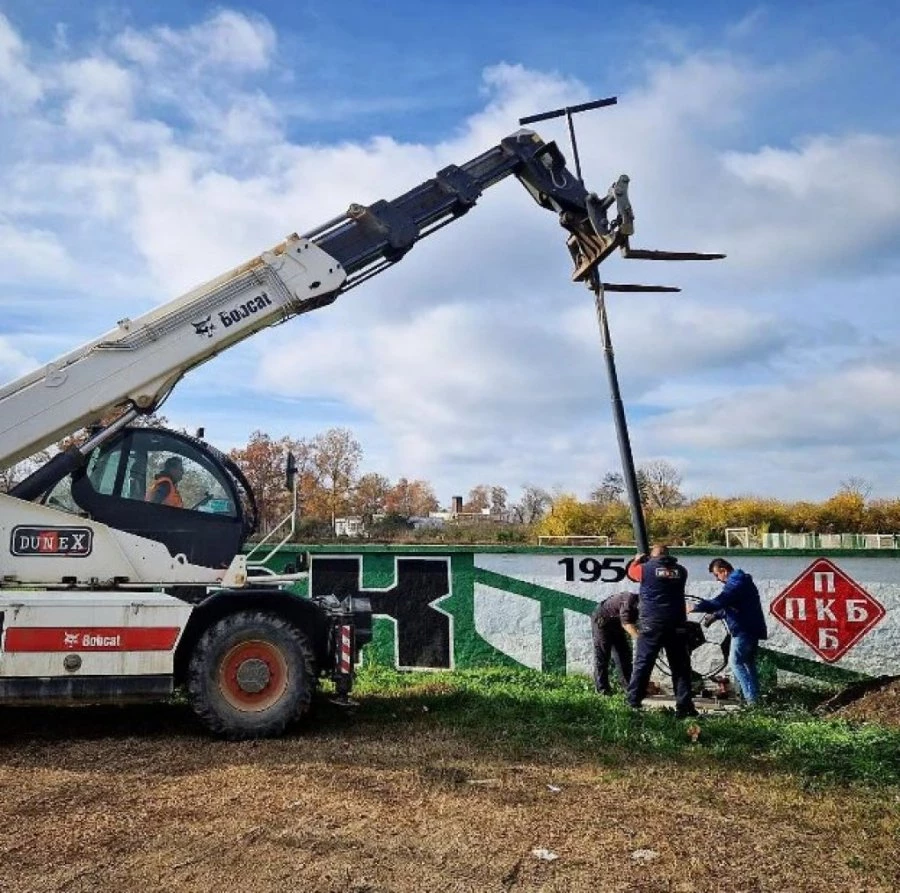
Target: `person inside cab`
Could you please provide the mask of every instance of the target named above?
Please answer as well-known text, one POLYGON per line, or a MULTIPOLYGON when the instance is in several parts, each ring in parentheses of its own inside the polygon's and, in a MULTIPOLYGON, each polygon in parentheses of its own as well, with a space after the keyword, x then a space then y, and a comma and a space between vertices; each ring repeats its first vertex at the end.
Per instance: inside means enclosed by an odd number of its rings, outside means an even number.
POLYGON ((183 508, 183 501, 178 486, 184 474, 182 458, 175 456, 171 456, 165 460, 161 471, 155 475, 153 482, 147 491, 145 499, 149 502, 183 508))

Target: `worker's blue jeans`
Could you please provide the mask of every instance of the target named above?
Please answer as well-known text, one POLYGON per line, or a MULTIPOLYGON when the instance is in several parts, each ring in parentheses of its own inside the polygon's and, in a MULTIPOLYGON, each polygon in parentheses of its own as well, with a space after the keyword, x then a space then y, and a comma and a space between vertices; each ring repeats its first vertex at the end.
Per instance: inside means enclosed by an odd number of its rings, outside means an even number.
POLYGON ((758 644, 758 638, 743 635, 732 637, 730 653, 730 664, 745 700, 749 705, 757 702, 759 695, 759 684, 756 663, 758 644))

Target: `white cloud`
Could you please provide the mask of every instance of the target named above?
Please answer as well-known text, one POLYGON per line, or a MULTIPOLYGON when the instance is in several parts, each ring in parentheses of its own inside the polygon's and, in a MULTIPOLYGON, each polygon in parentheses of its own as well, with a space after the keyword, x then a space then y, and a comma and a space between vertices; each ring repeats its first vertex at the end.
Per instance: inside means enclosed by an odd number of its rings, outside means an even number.
POLYGON ((639 440, 646 449, 682 457, 689 492, 766 493, 788 498, 820 498, 836 491, 841 480, 857 475, 874 483, 878 495, 897 496, 897 443, 900 438, 900 370, 894 357, 879 353, 859 356, 826 372, 818 370, 764 386, 750 382, 715 394, 696 393, 682 405, 672 400, 672 409, 641 423, 639 440))
POLYGON ((36 361, 11 344, 9 338, 0 335, 0 375, 3 382, 11 380, 28 373, 38 365, 36 361))
POLYGON ((0 12, 0 112, 26 109, 40 99, 42 92, 41 80, 28 65, 27 52, 25 45, 6 17, 0 12))
POLYGON ((66 103, 64 114, 66 125, 76 131, 107 129, 119 126, 131 116, 133 96, 133 78, 130 73, 112 61, 102 58, 86 58, 62 66, 60 77, 63 87, 70 92, 70 97, 66 103))
POLYGON ((742 264, 763 269, 770 275, 774 265, 781 269, 849 272, 897 245, 900 235, 900 137, 853 133, 837 137, 822 135, 804 139, 796 146, 786 150, 765 146, 754 152, 726 152, 722 159, 725 172, 736 177, 744 189, 743 207, 732 211, 732 240, 738 248, 742 264))
POLYGON ((127 29, 114 40, 114 47, 131 61, 147 68, 169 68, 175 70, 186 61, 194 73, 204 69, 221 69, 242 72, 256 72, 265 70, 271 63, 276 44, 276 34, 270 23, 263 18, 250 16, 231 10, 221 10, 200 23, 182 30, 161 26, 143 32, 127 29))
MULTIPOLYGON (((604 270, 609 279, 691 285, 689 294, 668 297, 609 295, 609 307, 625 403, 630 409, 637 460, 664 455, 681 467, 691 485, 787 484, 788 472, 753 473, 752 455, 768 456, 773 467, 790 468, 790 486, 826 487, 849 443, 895 457, 896 426, 877 413, 880 405, 896 415, 897 374, 890 364, 866 364, 867 329, 892 347, 887 297, 868 305, 863 297, 884 290, 900 234, 900 136, 847 132, 796 135, 786 147, 751 137, 761 125, 760 97, 776 103, 791 69, 758 67, 740 56, 697 54, 676 62, 650 62, 617 106, 577 119, 580 149, 587 184, 602 191, 623 170, 631 175, 639 245, 728 251, 726 263, 701 267, 625 264, 614 258, 604 270), (833 289, 834 275, 866 273, 865 284, 847 280, 858 299, 833 289)), ((34 289, 46 281, 50 269, 69 283, 85 317, 134 315, 248 259, 293 231, 303 231, 358 203, 404 193, 449 163, 464 163, 515 130, 520 116, 593 98, 597 86, 515 64, 497 64, 484 72, 484 106, 438 143, 407 143, 378 134, 361 141, 299 145, 286 138, 287 118, 315 111, 283 101, 270 77, 279 44, 273 25, 224 9, 192 27, 123 31, 87 54, 60 42, 55 63, 29 68, 28 48, 0 16, 0 82, 17 84, 20 110, 32 104, 31 117, 20 118, 0 177, 0 254, 8 271, 34 289)), ((255 427, 301 436, 329 412, 370 438, 364 444, 379 471, 433 479, 441 492, 463 492, 482 480, 514 487, 526 480, 585 491, 617 462, 592 296, 571 282, 563 231, 513 180, 488 190, 478 208, 415 248, 397 267, 329 308, 262 336, 179 387, 165 413, 185 419, 206 388, 230 388, 254 399, 255 427), (285 431, 285 406, 296 409, 296 429, 285 431)), ((561 120, 537 128, 568 154, 567 133, 561 120)))
POLYGON ((255 144, 268 144, 282 138, 282 128, 279 122, 279 111, 273 102, 264 95, 258 94, 251 96, 239 96, 220 119, 217 129, 229 144, 248 146, 255 144))
POLYGON ((50 231, 30 228, 17 228, 0 219, 0 258, 4 259, 0 267, 0 282, 15 283, 23 281, 34 282, 62 281, 74 271, 75 265, 56 234, 50 231))
POLYGON ((753 37, 758 34, 762 26, 768 17, 768 13, 764 6, 757 6, 751 10, 735 23, 727 27, 726 32, 730 38, 739 40, 753 37))
POLYGON ((824 375, 798 379, 766 387, 752 387, 659 417, 649 425, 671 444, 713 450, 806 449, 837 444, 863 447, 900 438, 900 367, 893 363, 863 359, 824 375))
POLYGON ((281 124, 277 110, 262 86, 258 89, 253 87, 254 79, 268 73, 275 58, 277 42, 275 30, 265 19, 230 10, 221 10, 195 25, 180 30, 161 25, 145 31, 127 29, 111 40, 110 51, 135 71, 142 84, 140 98, 146 109, 143 114, 160 114, 191 123, 190 141, 194 145, 208 145, 220 151, 227 146, 242 154, 248 145, 281 139, 281 124))
MULTIPOLYGON (((639 305, 622 306, 634 298, 610 292, 606 298, 618 366, 627 379, 632 400, 639 398, 647 387, 655 387, 672 378, 712 374, 724 369, 738 371, 749 365, 762 369, 782 355, 792 342, 791 335, 772 314, 758 314, 745 307, 733 307, 717 303, 702 303, 679 296, 638 297, 639 305)), ((592 307, 575 309, 560 320, 584 346, 586 350, 596 351, 600 342, 595 312, 592 307)))

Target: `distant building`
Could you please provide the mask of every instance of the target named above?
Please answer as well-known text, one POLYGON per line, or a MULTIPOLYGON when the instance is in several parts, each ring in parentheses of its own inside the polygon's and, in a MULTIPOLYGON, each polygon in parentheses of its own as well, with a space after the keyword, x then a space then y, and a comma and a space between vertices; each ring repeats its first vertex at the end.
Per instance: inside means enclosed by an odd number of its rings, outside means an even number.
POLYGON ((497 511, 486 508, 480 511, 474 512, 466 512, 460 511, 452 513, 448 520, 458 524, 507 523, 513 523, 515 520, 514 512, 505 509, 497 511))
POLYGON ((415 530, 426 528, 433 529, 441 529, 444 527, 447 513, 437 512, 432 512, 426 517, 420 517, 414 516, 409 518, 408 521, 415 530))
MULTIPOLYGON (((460 495, 451 498, 451 507, 449 511, 432 511, 426 516, 412 516, 407 519, 412 529, 443 529, 446 525, 461 524, 506 524, 516 522, 515 514, 512 510, 493 511, 487 507, 477 512, 462 512, 463 499, 460 495)), ((357 515, 335 517, 334 524, 334 532, 336 537, 362 537, 369 536, 364 517, 357 515)), ((376 524, 387 516, 383 513, 372 515, 372 523, 376 524)))
POLYGON ((334 532, 336 536, 340 537, 344 536, 351 537, 365 536, 365 526, 363 516, 346 516, 344 517, 336 517, 334 521, 334 532))

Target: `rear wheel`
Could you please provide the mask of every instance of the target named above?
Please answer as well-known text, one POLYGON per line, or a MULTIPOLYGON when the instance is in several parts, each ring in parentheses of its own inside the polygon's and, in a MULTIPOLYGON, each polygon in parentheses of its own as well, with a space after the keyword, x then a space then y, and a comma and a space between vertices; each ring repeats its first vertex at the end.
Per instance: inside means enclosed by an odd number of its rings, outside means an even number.
POLYGON ((291 722, 300 718, 309 708, 315 684, 313 653, 306 635, 282 616, 264 611, 243 611, 225 617, 208 628, 199 639, 189 662, 187 686, 192 707, 203 723, 214 733, 233 740, 280 735, 291 722))

